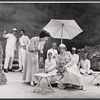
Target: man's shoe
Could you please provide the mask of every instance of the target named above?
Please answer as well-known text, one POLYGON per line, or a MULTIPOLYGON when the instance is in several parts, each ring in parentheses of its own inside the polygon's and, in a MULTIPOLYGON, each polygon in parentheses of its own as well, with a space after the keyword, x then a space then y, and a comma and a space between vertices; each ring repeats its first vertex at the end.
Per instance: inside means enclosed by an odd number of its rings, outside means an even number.
POLYGON ((8 70, 6 69, 3 70, 5 71, 3 72, 8 73, 8 70))
POLYGON ((16 72, 14 70, 10 69, 7 71, 14 72, 16 72))
POLYGON ((30 85, 30 82, 26 82, 22 83, 25 84, 30 85))
POLYGON ((22 69, 18 69, 17 72, 22 72, 22 69))
POLYGON ((100 83, 95 84, 98 86, 100 86, 100 83))

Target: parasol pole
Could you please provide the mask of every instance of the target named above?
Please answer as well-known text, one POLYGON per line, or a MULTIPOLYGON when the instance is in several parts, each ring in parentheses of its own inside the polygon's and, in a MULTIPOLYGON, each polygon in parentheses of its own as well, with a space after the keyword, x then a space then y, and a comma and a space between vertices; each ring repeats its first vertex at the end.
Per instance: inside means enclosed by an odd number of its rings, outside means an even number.
POLYGON ((63 42, 62 36, 63 34, 63 28, 64 24, 62 24, 61 36, 61 45, 63 42))

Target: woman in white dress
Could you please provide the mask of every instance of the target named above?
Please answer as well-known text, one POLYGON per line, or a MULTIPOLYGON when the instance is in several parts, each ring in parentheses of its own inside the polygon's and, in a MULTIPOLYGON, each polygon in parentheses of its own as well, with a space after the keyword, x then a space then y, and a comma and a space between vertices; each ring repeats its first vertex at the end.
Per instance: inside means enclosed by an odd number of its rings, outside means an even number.
POLYGON ((56 75, 57 70, 55 69, 56 65, 56 61, 52 58, 52 53, 50 52, 48 52, 48 55, 46 60, 45 61, 45 67, 46 73, 56 75))
POLYGON ((64 64, 64 66, 63 66, 65 70, 64 75, 64 77, 59 81, 61 81, 61 85, 64 89, 65 85, 63 84, 72 84, 74 87, 74 85, 82 87, 83 90, 86 90, 86 87, 84 86, 84 82, 79 70, 76 64, 74 63, 73 58, 70 52, 68 51, 66 51, 66 46, 63 44, 62 43, 59 47, 60 54, 59 54, 57 58, 57 62, 58 68, 60 64, 63 60, 64 64))
POLYGON ((38 78, 35 77, 34 74, 38 73, 38 69, 39 71, 38 66, 39 65, 38 58, 38 52, 39 50, 42 54, 43 52, 43 48, 45 41, 47 41, 49 36, 51 35, 47 32, 45 31, 42 31, 39 35, 38 37, 33 37, 30 41, 30 42, 27 52, 26 50, 25 61, 23 72, 23 79, 25 82, 26 83, 33 85, 32 86, 36 85, 34 84, 38 82, 37 81, 38 78))

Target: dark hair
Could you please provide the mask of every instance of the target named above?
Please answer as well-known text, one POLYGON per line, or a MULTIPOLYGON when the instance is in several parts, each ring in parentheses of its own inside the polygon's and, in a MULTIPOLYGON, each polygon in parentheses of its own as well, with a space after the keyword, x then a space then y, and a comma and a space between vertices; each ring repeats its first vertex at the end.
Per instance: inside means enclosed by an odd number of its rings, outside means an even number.
POLYGON ((23 30, 19 30, 22 31, 23 31, 24 34, 26 32, 23 30))
POLYGON ((49 52, 48 55, 53 53, 51 52, 49 52))
POLYGON ((46 31, 45 30, 41 31, 41 33, 39 35, 40 38, 43 38, 47 36, 48 38, 50 35, 51 34, 46 31))

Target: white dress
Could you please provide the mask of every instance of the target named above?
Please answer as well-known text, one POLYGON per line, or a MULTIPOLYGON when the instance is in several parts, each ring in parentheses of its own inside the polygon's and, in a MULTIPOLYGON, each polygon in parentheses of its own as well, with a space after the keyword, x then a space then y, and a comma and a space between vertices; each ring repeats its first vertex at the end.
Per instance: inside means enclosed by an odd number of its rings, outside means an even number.
POLYGON ((39 66, 38 55, 38 51, 41 49, 43 49, 43 46, 45 42, 41 43, 39 41, 39 37, 33 37, 30 41, 29 47, 27 51, 26 49, 25 62, 23 72, 23 80, 25 80, 27 82, 35 81, 36 82, 38 78, 37 78, 33 75, 39 72, 39 66))
POLYGON ((56 75, 57 71, 55 68, 56 66, 56 61, 52 58, 51 60, 47 59, 45 61, 45 68, 47 71, 51 71, 48 73, 51 74, 56 75))
POLYGON ((64 67, 66 67, 66 72, 65 70, 64 76, 61 80, 61 81, 63 84, 67 84, 67 83, 79 86, 83 86, 84 84, 83 79, 78 68, 76 64, 74 63, 73 58, 70 52, 68 51, 67 51, 63 54, 59 54, 58 58, 57 56, 57 60, 58 66, 61 61, 62 61, 66 63, 64 67))

